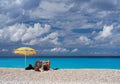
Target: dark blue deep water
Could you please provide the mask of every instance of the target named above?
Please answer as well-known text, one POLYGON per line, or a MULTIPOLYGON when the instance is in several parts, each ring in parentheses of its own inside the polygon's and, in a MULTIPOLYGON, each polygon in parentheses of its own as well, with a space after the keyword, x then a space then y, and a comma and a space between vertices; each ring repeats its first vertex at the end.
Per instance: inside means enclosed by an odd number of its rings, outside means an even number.
MULTIPOLYGON (((55 68, 68 69, 75 69, 88 68, 93 69, 91 68, 104 69, 120 69, 120 58, 27 58, 26 63, 27 63, 26 66, 29 64, 30 64, 34 65, 36 60, 50 60, 51 62, 51 68, 55 68)), ((23 68, 25 67, 24 58, 0 58, 0 67, 15 68, 23 68)))

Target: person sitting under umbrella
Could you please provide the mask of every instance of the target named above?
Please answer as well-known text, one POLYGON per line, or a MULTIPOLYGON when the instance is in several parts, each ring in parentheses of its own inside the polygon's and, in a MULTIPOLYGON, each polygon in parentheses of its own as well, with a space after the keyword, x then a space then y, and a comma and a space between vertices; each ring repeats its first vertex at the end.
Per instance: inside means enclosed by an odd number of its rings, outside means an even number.
POLYGON ((44 61, 43 68, 44 71, 46 71, 50 70, 50 61, 48 60, 49 61, 44 61))
POLYGON ((42 65, 42 61, 40 60, 41 61, 36 61, 35 63, 34 70, 37 71, 41 71, 42 65))

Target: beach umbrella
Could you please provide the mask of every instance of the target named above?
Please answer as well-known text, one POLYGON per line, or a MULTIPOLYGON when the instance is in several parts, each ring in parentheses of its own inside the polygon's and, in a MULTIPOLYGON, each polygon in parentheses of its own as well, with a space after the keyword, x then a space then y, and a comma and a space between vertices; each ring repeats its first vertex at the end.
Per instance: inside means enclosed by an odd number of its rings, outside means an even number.
POLYGON ((32 48, 28 47, 22 47, 15 49, 14 52, 16 54, 24 55, 25 57, 25 67, 26 65, 26 56, 28 56, 36 54, 36 50, 32 48))

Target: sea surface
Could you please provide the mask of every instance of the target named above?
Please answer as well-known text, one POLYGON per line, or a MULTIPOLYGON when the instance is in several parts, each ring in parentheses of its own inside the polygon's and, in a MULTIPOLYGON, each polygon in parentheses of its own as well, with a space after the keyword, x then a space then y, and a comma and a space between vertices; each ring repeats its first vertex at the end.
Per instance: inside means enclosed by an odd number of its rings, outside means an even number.
POLYGON ((66 69, 75 69, 88 68, 93 69, 91 68, 104 69, 120 69, 120 58, 27 58, 26 61, 26 65, 25 67, 25 62, 24 58, 0 58, 0 68, 4 67, 11 68, 24 68, 30 64, 34 65, 36 60, 50 60, 51 64, 51 68, 55 68, 66 69))

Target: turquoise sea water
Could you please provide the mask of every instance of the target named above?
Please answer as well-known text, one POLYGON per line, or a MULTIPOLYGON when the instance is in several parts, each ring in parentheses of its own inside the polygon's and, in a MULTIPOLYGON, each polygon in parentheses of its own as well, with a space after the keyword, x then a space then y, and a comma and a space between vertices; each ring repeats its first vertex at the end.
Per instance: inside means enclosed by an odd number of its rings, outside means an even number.
MULTIPOLYGON (((66 69, 75 69, 88 68, 92 68, 107 69, 120 69, 120 58, 27 58, 26 62, 27 61, 26 67, 29 63, 30 64, 34 65, 35 61, 38 60, 50 60, 51 62, 51 68, 55 68, 66 69)), ((0 67, 15 68, 24 68, 25 66, 24 62, 24 58, 0 58, 0 67)))

